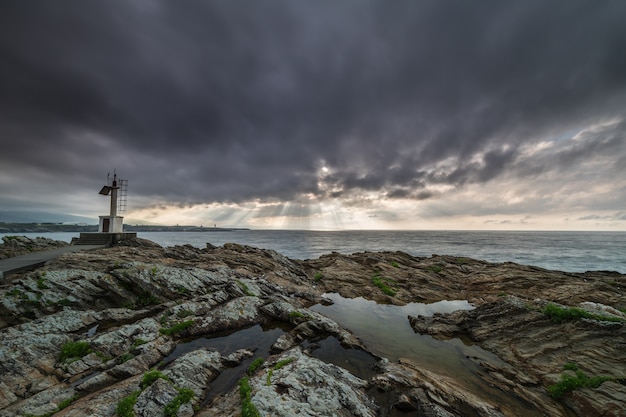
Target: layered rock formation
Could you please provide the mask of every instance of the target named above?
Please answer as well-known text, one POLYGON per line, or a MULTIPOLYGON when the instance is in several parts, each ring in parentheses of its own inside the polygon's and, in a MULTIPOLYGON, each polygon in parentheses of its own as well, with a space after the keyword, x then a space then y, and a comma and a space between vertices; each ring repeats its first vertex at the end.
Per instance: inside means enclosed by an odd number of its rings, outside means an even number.
POLYGON ((114 248, 67 254, 34 271, 22 274, 0 288, 0 416, 142 416, 171 415, 188 416, 291 415, 318 416, 619 416, 624 415, 626 362, 625 276, 607 272, 571 274, 508 263, 495 264, 463 258, 440 256, 417 258, 400 252, 331 254, 307 261, 292 260, 272 251, 234 244, 200 249, 188 245, 165 248, 139 238, 114 248), (367 355, 367 349, 353 333, 308 307, 321 302, 325 292, 336 292, 346 297, 361 297, 391 304, 467 299, 477 308, 433 317, 409 317, 415 331, 443 339, 460 337, 492 353, 491 358, 472 358, 479 368, 478 375, 522 407, 499 403, 496 396, 467 389, 462 381, 426 370, 405 359, 394 363, 370 354, 372 369, 360 373, 337 361, 326 362, 316 357, 317 342, 330 338, 339 342, 348 355, 367 355), (211 347, 211 337, 236 340, 240 331, 258 326, 276 328, 276 337, 265 350, 258 339, 220 350, 211 347), (563 392, 561 398, 553 398, 547 388, 564 376, 606 377, 600 384, 563 392), (548 303, 578 307, 587 314, 561 318, 546 315, 548 303))
POLYGON ((69 245, 67 242, 55 240, 43 237, 29 238, 25 236, 3 236, 2 239, 3 243, 0 246, 0 259, 4 259, 17 256, 24 255, 29 253, 43 251, 69 245))

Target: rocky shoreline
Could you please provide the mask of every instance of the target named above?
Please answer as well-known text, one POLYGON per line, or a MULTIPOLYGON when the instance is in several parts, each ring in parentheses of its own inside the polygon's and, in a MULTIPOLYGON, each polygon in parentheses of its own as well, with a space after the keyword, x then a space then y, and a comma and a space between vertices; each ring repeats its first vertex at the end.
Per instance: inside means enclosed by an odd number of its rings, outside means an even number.
POLYGON ((626 416, 626 275, 610 272, 566 273, 510 263, 496 264, 465 258, 444 256, 416 257, 400 252, 329 254, 313 260, 291 260, 274 251, 233 244, 201 249, 188 245, 164 248, 141 238, 111 248, 66 254, 36 270, 11 277, 0 288, 0 417, 19 416, 258 416, 568 416, 626 416), (360 297, 396 306, 412 302, 432 303, 443 300, 468 300, 476 308, 472 310, 407 318, 415 331, 442 340, 457 338, 488 351, 494 358, 472 357, 481 378, 496 391, 513 399, 522 409, 497 401, 495 396, 470 390, 459 380, 424 369, 409 360, 392 361, 367 352, 367 347, 353 333, 309 307, 325 302, 324 293, 336 293, 348 298, 360 297), (240 331, 256 326, 278 328, 265 353, 257 339, 223 352, 195 342, 216 337, 235 340, 240 331), (319 359, 316 354, 324 340, 336 340, 348 356, 370 355, 372 364, 368 372, 351 371, 348 366, 319 359))
POLYGON ((2 236, 2 244, 0 244, 0 259, 4 259, 23 255, 35 252, 44 251, 69 245, 67 242, 55 240, 43 237, 38 237, 33 239, 23 236, 2 236))

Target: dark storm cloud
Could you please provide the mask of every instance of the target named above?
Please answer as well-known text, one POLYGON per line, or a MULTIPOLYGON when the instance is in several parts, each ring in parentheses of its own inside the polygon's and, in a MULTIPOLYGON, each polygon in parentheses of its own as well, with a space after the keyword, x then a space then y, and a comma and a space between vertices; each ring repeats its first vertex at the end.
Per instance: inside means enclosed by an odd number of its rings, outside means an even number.
POLYGON ((391 198, 427 199, 438 195, 426 189, 429 184, 463 185, 490 181, 511 171, 522 177, 616 148, 624 156, 623 135, 592 140, 550 160, 518 163, 523 145, 623 114, 626 103, 626 29, 626 1, 509 1, 453 2, 438 1, 246 2, 219 1, 147 2, 73 0, 61 2, 3 2, 0 6, 0 160, 4 174, 40 181, 47 175, 63 184, 91 184, 116 167, 122 176, 130 178, 134 194, 182 204, 256 200, 272 202, 296 200, 304 195, 332 198, 345 197, 365 191, 379 191, 391 198), (331 171, 320 183, 320 170, 323 164, 331 171), (436 168, 452 157, 453 168, 436 168))

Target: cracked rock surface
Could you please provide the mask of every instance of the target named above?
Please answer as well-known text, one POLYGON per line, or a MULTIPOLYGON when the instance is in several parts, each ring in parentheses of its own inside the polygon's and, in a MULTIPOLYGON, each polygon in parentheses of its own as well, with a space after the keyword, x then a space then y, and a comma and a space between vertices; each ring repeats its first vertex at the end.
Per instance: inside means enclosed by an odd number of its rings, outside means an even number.
POLYGON ((545 416, 624 416, 626 365, 626 276, 609 272, 566 273, 510 263, 497 264, 450 256, 414 257, 401 252, 330 254, 311 260, 291 260, 274 251, 235 244, 200 249, 188 245, 165 248, 138 238, 112 248, 66 254, 36 270, 12 277, 0 287, 0 417, 25 416, 113 416, 117 415, 240 416, 244 402, 263 416, 545 416), (442 340, 458 338, 481 347, 493 357, 470 358, 487 384, 523 405, 523 411, 498 402, 490 393, 469 392, 460 380, 424 369, 405 359, 393 363, 381 356, 371 355, 374 366, 369 375, 355 375, 340 364, 324 362, 314 355, 315 343, 331 336, 348 352, 367 352, 367 347, 349 330, 309 307, 324 301, 323 294, 333 292, 349 298, 359 297, 394 305, 457 299, 470 301, 476 308, 428 317, 407 317, 414 331, 442 340), (222 351, 192 342, 211 338, 234 339, 243 329, 269 325, 280 330, 266 348, 255 340, 222 351), (576 373, 607 378, 599 386, 575 389, 556 400, 546 388, 576 373), (555 321, 542 312, 549 303, 564 309, 575 307, 587 313, 586 317, 555 321), (383 279, 391 291, 383 291, 373 278, 383 279), (246 403, 240 387, 244 378, 248 388, 246 403))

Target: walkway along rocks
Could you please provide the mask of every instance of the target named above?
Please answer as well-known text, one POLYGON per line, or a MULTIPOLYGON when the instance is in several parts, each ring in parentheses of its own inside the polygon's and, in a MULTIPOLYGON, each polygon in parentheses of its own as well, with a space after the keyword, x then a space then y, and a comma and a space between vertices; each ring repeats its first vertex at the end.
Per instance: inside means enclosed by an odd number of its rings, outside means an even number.
POLYGON ((243 409, 264 416, 352 416, 516 416, 521 414, 489 396, 467 391, 455 378, 429 372, 404 359, 395 363, 373 355, 371 374, 357 375, 337 364, 323 362, 312 354, 317 342, 331 336, 346 349, 367 350, 357 337, 328 318, 310 309, 327 292, 337 292, 346 297, 361 297, 391 304, 467 299, 477 308, 431 317, 408 317, 414 330, 441 339, 459 337, 494 354, 498 359, 472 358, 480 369, 480 375, 498 390, 525 404, 524 416, 623 416, 626 402, 626 315, 626 276, 608 272, 572 274, 509 263, 495 264, 464 258, 441 256, 418 258, 399 252, 329 254, 314 260, 294 261, 273 251, 232 244, 201 249, 189 245, 165 248, 139 238, 123 246, 65 255, 32 272, 21 274, 0 289, 0 416, 110 416, 119 415, 240 416, 243 409), (257 343, 225 352, 188 342, 216 336, 237 338, 237 331, 259 325, 279 326, 281 334, 262 358, 257 343), (561 393, 554 388, 565 377, 581 386, 561 393))

